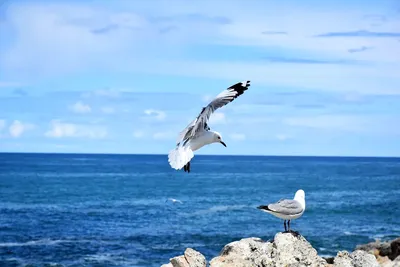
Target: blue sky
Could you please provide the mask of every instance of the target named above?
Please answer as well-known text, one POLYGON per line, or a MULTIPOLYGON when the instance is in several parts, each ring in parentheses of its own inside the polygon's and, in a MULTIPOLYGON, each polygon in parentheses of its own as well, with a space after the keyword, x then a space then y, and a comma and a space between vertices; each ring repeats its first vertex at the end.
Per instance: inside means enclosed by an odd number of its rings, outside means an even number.
POLYGON ((245 80, 251 80, 251 87, 245 94, 213 115, 210 126, 222 134, 228 148, 215 144, 200 150, 199 154, 314 155, 400 156, 400 5, 398 1, 317 1, 313 0, 291 1, 200 1, 173 0, 163 1, 16 1, 2 3, 0 10, 0 151, 29 152, 148 153, 165 154, 174 147, 177 135, 211 98, 232 84, 245 80))

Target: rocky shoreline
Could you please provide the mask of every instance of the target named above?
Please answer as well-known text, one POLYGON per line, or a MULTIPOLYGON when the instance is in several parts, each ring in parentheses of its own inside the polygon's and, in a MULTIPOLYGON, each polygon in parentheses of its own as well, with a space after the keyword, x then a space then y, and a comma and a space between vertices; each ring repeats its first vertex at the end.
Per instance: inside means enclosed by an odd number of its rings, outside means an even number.
POLYGON ((169 263, 163 265, 160 267, 266 267, 283 266, 292 267, 308 266, 361 267, 400 267, 400 237, 392 241, 384 242, 379 241, 357 246, 353 252, 339 251, 335 257, 329 258, 323 258, 318 255, 316 250, 311 245, 303 236, 291 233, 277 233, 272 241, 264 241, 259 238, 251 237, 232 242, 224 246, 220 254, 207 262, 206 258, 199 252, 191 248, 187 248, 183 255, 172 258, 169 263))

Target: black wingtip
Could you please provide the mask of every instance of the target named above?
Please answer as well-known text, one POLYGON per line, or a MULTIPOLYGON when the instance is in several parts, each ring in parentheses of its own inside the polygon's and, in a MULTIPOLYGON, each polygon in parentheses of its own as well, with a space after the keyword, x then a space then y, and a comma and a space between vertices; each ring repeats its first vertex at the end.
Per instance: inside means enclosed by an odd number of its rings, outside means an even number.
POLYGON ((237 92, 236 96, 234 97, 236 98, 244 93, 244 91, 248 90, 248 89, 250 85, 250 80, 245 81, 241 82, 235 84, 228 88, 228 89, 232 89, 237 92))

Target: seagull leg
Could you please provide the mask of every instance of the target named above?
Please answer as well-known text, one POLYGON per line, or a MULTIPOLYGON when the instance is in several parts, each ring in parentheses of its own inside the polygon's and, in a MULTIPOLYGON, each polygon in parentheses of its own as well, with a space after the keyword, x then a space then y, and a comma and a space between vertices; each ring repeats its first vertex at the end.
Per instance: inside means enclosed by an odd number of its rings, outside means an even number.
POLYGON ((299 232, 291 230, 290 227, 290 220, 288 220, 288 232, 289 232, 296 237, 299 235, 299 232))
POLYGON ((284 225, 285 233, 287 231, 286 222, 286 220, 284 220, 284 225))
POLYGON ((289 219, 287 223, 288 225, 288 231, 290 232, 291 231, 290 228, 290 221, 289 219))
POLYGON ((187 170, 189 174, 190 172, 190 160, 187 164, 187 170))

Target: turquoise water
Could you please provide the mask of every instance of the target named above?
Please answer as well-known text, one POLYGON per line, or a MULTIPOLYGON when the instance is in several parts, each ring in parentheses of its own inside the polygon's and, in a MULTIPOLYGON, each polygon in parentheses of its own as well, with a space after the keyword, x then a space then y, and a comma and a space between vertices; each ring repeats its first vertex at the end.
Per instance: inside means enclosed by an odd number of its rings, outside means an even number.
POLYGON ((300 219, 291 222, 291 227, 305 236, 322 255, 332 255, 343 249, 352 250, 357 244, 371 241, 376 238, 389 239, 400 236, 400 158, 266 157, 224 156, 197 156, 192 160, 192 173, 177 172, 169 167, 166 155, 96 155, 70 154, 0 154, 0 266, 160 266, 172 257, 183 253, 185 247, 191 247, 206 255, 208 260, 217 255, 225 244, 238 239, 253 236, 269 239, 283 229, 283 221, 255 208, 259 205, 285 198, 292 198, 297 189, 302 188, 306 193, 306 211, 300 219), (171 203, 168 198, 178 199, 183 203, 171 203))

